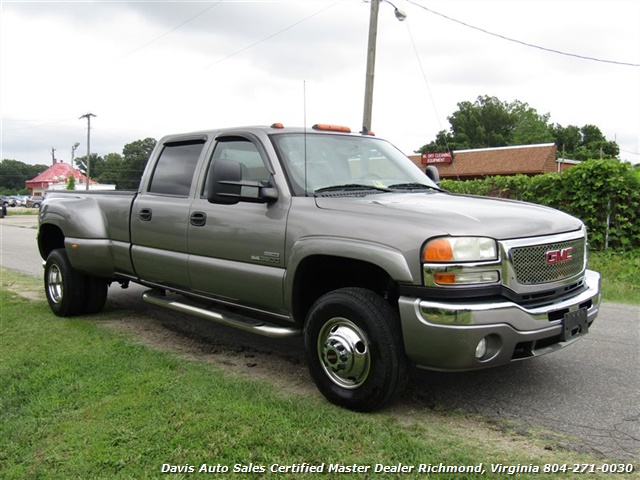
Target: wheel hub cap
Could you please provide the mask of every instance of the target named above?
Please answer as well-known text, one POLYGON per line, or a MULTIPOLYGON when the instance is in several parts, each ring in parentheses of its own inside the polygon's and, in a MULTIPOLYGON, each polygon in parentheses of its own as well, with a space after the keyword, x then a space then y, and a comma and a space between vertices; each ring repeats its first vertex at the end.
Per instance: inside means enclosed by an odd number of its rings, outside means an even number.
POLYGON ((337 318, 329 321, 323 328, 318 339, 318 352, 326 373, 333 382, 344 388, 356 388, 362 384, 368 376, 370 365, 370 355, 366 336, 357 326, 347 319, 337 318))

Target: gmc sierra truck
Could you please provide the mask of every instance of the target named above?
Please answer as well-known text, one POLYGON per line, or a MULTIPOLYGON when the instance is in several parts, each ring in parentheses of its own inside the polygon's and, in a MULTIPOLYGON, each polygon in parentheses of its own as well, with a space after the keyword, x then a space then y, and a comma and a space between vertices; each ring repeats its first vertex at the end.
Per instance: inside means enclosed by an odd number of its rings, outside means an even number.
POLYGON ((331 402, 360 412, 382 408, 403 389, 410 365, 442 371, 462 371, 497 366, 551 352, 568 345, 585 335, 599 312, 601 275, 587 269, 587 232, 581 220, 547 207, 504 200, 451 194, 440 189, 436 171, 423 172, 396 148, 383 139, 327 124, 295 129, 276 124, 269 127, 230 128, 167 136, 158 143, 149 160, 137 192, 50 192, 40 208, 38 246, 44 262, 44 287, 51 310, 58 316, 92 314, 104 308, 109 284, 135 282, 149 287, 142 298, 153 304, 272 337, 303 336, 310 375, 321 392, 331 402))

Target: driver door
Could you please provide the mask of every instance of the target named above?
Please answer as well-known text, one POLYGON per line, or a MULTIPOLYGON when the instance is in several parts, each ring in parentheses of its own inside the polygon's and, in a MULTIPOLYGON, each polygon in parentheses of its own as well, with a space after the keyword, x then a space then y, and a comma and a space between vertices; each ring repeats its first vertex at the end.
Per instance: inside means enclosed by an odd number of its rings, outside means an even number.
MULTIPOLYGON (((188 230, 189 268, 192 291, 205 294, 224 302, 241 304, 274 313, 284 313, 283 284, 285 269, 284 251, 287 213, 289 205, 288 201, 280 199, 271 203, 241 202, 231 205, 209 203, 204 192, 205 180, 200 194, 191 205, 190 222, 188 230)), ((240 163, 244 180, 249 180, 269 183, 271 174, 266 154, 257 140, 233 135, 217 139, 208 170, 216 160, 234 161, 240 163)))

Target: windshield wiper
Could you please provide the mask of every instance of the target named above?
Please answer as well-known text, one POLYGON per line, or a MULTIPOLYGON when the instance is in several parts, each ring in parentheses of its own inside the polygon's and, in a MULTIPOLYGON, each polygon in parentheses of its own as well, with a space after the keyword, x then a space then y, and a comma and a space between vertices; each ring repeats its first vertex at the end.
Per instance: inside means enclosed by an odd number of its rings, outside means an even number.
POLYGON ((367 190, 371 190, 387 192, 391 191, 389 188, 370 185, 358 184, 344 184, 342 185, 337 185, 325 187, 315 190, 314 193, 322 193, 334 191, 350 191, 367 190))
POLYGON ((433 190, 442 191, 440 188, 415 182, 413 183, 403 183, 390 185, 388 188, 394 190, 392 189, 403 190, 433 190))

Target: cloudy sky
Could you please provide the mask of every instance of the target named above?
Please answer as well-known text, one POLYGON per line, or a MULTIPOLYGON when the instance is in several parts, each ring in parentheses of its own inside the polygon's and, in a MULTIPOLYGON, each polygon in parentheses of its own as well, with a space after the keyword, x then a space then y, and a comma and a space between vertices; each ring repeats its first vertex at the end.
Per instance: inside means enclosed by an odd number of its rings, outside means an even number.
MULTIPOLYGON (((240 1, 1 1, 0 99, 2 142, 1 157, 32 163, 50 164, 52 147, 58 160, 70 161, 72 144, 80 142, 76 157, 86 153, 87 121, 78 117, 92 112, 91 151, 100 155, 122 152, 123 145, 139 139, 201 129, 280 122, 292 126, 334 123, 360 129, 362 122, 366 56, 370 4, 359 0, 240 1)), ((380 4, 372 130, 410 154, 450 126, 446 118, 457 110, 457 103, 489 94, 509 103, 518 99, 563 126, 593 124, 621 146, 621 159, 640 163, 640 3, 636 0, 392 0, 409 18, 399 23, 389 2, 380 4)))

